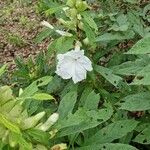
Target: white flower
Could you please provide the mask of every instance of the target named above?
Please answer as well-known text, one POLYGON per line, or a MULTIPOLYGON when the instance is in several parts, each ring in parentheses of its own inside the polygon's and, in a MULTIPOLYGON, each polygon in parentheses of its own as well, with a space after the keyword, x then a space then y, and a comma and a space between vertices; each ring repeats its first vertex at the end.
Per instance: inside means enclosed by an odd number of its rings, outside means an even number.
POLYGON ((84 55, 84 50, 80 50, 80 48, 78 44, 75 49, 76 50, 72 50, 64 54, 58 54, 57 56, 58 62, 57 66, 56 73, 64 79, 68 79, 72 78, 73 82, 76 83, 81 81, 85 79, 86 79, 87 70, 88 71, 93 71, 92 64, 89 58, 84 55))

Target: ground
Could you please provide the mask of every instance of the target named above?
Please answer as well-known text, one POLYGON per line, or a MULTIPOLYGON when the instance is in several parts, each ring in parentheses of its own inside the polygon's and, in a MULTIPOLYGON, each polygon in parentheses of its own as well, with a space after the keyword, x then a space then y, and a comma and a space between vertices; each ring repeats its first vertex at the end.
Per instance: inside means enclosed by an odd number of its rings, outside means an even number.
POLYGON ((20 0, 15 0, 10 2, 10 0, 3 0, 1 1, 0 2, 0 50, 0 64, 4 63, 8 63, 10 68, 14 68, 15 67, 14 62, 14 58, 18 56, 20 56, 24 58, 28 58, 30 56, 34 57, 36 54, 47 49, 47 47, 48 41, 45 41, 40 44, 33 43, 36 36, 42 29, 40 23, 42 20, 42 16, 37 13, 36 11, 37 1, 33 1, 31 2, 28 0, 24 1, 20 0))

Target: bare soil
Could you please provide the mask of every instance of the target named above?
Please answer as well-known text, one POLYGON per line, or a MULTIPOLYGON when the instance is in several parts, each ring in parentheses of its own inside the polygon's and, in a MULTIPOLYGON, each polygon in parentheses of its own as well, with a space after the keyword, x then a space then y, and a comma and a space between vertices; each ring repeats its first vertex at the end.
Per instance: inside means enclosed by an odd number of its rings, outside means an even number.
POLYGON ((40 27, 40 21, 41 23, 42 19, 38 13, 36 13, 36 7, 37 1, 32 1, 32 4, 19 0, 14 0, 13 2, 7 0, 1 1, 0 2, 0 64, 8 63, 9 64, 9 68, 12 69, 15 67, 14 63, 14 59, 19 56, 20 58, 20 56, 26 59, 30 56, 34 57, 35 55, 41 51, 45 51, 49 42, 45 40, 45 41, 40 44, 36 44, 35 45, 34 40, 36 36, 42 29, 41 25, 40 27))

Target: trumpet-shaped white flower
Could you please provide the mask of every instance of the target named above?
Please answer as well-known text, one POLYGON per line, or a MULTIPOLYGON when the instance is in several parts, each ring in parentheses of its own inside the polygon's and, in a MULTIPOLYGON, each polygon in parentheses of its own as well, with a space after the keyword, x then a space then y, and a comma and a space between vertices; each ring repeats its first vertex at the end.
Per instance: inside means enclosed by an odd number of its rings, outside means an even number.
POLYGON ((58 54, 57 56, 58 62, 57 66, 56 73, 64 79, 68 79, 72 78, 73 82, 76 83, 81 81, 85 79, 86 79, 87 70, 88 71, 93 71, 92 64, 89 58, 84 55, 84 50, 80 50, 80 48, 78 44, 75 49, 76 50, 72 50, 64 54, 58 54))

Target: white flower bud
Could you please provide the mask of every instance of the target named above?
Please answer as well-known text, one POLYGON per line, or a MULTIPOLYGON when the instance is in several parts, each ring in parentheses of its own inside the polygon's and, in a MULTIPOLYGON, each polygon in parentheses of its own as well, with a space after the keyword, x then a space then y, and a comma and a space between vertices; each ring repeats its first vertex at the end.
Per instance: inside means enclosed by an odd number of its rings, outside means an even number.
POLYGON ((71 33, 60 30, 55 30, 57 33, 63 36, 65 36, 69 37, 73 36, 71 33))
POLYGON ((53 30, 55 28, 53 26, 46 21, 42 21, 41 24, 42 25, 47 27, 53 30))
POLYGON ((41 112, 37 114, 37 115, 30 117, 26 119, 21 123, 22 129, 28 129, 33 127, 36 126, 40 119, 43 118, 44 114, 45 116, 45 112, 41 112))
POLYGON ((52 125, 56 123, 59 117, 59 114, 57 113, 53 113, 47 120, 45 123, 38 128, 39 129, 43 131, 47 131, 52 125))

